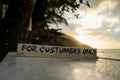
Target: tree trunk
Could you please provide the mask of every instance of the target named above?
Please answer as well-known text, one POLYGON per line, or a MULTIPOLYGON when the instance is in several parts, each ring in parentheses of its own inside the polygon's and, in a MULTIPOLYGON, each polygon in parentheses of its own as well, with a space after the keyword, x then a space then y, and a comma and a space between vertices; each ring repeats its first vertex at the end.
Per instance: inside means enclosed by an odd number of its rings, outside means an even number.
POLYGON ((0 25, 0 61, 5 57, 9 50, 10 51, 11 49, 15 49, 17 46, 18 41, 19 37, 19 35, 23 33, 23 32, 27 32, 29 26, 30 18, 32 15, 32 13, 34 5, 34 0, 10 0, 10 3, 9 3, 7 11, 3 20, 0 25))

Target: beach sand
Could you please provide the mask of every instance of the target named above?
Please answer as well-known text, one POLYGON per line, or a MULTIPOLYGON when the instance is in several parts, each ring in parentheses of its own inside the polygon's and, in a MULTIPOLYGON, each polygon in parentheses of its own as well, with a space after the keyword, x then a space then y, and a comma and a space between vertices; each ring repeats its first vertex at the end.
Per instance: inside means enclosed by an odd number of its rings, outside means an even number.
POLYGON ((0 65, 0 80, 119 80, 120 78, 120 70, 119 65, 120 67, 120 61, 116 61, 103 59, 70 59, 52 58, 39 58, 21 57, 12 56, 10 52, 5 58, 0 65))

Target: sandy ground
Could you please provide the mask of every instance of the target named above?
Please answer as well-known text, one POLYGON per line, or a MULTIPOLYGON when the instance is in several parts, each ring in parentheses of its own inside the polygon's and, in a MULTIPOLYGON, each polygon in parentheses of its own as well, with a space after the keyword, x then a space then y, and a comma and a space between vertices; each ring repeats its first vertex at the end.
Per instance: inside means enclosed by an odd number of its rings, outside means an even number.
POLYGON ((118 80, 120 79, 119 75, 120 73, 120 68, 119 70, 120 63, 118 62, 114 62, 112 64, 110 60, 104 60, 94 59, 79 59, 79 60, 74 59, 70 59, 52 58, 41 58, 23 57, 16 57, 15 53, 9 53, 6 57, 2 62, 0 65, 0 80, 118 80), (114 66, 109 66, 111 65, 116 65, 114 66))

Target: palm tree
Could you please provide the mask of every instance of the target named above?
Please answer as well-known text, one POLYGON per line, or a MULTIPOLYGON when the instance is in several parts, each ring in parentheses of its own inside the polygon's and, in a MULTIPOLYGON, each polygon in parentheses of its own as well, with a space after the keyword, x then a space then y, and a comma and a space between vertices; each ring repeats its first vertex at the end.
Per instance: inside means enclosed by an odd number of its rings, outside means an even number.
MULTIPOLYGON (((77 0, 0 0, 0 4, 1 2, 1 1, 7 4, 8 4, 8 8, 6 13, 5 16, 0 23, 0 62, 3 58, 11 48, 15 48, 16 45, 19 39, 21 39, 21 34, 23 38, 25 33, 26 34, 27 34, 29 25, 30 23, 30 18, 32 15, 33 26, 33 30, 34 32, 40 30, 48 29, 48 24, 55 23, 57 25, 59 23, 63 23, 67 24, 67 22, 65 18, 61 16, 65 13, 63 12, 67 12, 72 11, 74 13, 83 1, 84 0, 79 0, 79 4, 77 1, 77 0), (36 3, 34 2, 36 1, 36 3)), ((89 4, 87 1, 87 5, 89 4)))
POLYGON ((18 41, 18 34, 23 32, 26 33, 27 31, 27 30, 29 23, 30 18, 32 15, 32 13, 34 5, 34 0, 10 0, 7 11, 4 18, 1 23, 0 26, 0 61, 4 58, 8 51, 13 48, 17 46, 16 45, 18 41))

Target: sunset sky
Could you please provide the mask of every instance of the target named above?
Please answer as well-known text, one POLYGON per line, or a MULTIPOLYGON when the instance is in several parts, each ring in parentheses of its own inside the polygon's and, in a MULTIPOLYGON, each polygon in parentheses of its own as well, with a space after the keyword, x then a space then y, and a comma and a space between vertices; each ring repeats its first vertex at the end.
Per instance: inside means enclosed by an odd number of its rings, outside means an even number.
POLYGON ((68 20, 69 25, 68 26, 64 25, 59 25, 63 28, 63 32, 72 36, 77 39, 77 40, 87 44, 95 48, 120 48, 120 9, 119 11, 120 5, 120 0, 89 0, 90 5, 91 3, 92 8, 88 8, 86 5, 82 4, 80 8, 78 9, 76 13, 79 13, 81 18, 80 19, 76 19, 73 15, 72 13, 67 13, 63 16, 68 20))

